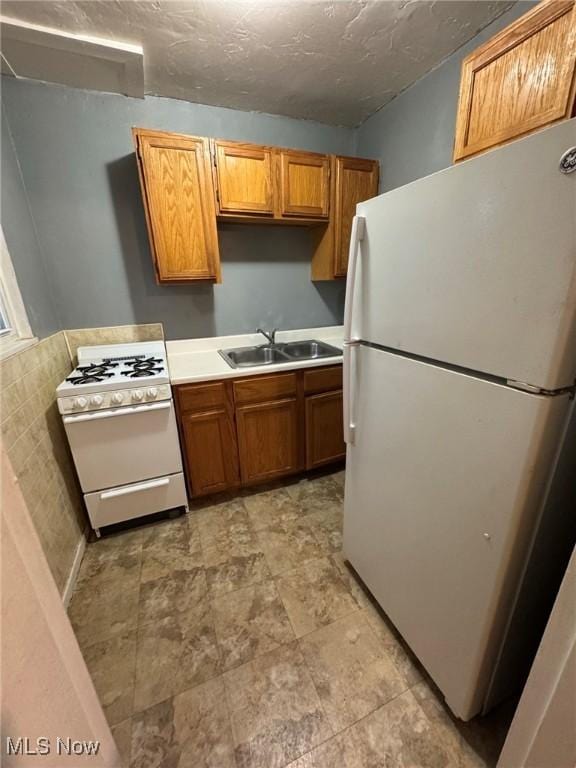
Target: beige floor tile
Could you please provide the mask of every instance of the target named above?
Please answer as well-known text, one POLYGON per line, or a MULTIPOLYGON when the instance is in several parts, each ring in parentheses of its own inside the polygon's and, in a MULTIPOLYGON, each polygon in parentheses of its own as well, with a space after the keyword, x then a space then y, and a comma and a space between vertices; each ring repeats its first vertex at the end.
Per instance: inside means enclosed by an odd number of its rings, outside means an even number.
POLYGON ((133 717, 131 759, 131 768, 236 768, 235 764, 231 728, 225 701, 225 694, 222 678, 212 680, 158 704, 133 717))
POLYGON ((143 532, 142 561, 141 578, 143 582, 151 581, 168 575, 175 570, 188 570, 201 567, 203 563, 199 532, 197 525, 189 523, 186 515, 176 520, 168 520, 157 526, 153 526, 143 532))
POLYGON ((98 584, 116 580, 120 581, 131 577, 139 579, 142 555, 142 539, 139 530, 137 535, 121 535, 99 539, 88 544, 79 571, 77 583, 78 589, 88 581, 92 587, 98 584))
POLYGON ((444 730, 452 732, 459 741, 461 753, 461 768, 493 768, 496 764, 517 704, 517 700, 510 700, 501 705, 484 717, 477 717, 468 722, 462 722, 451 713, 437 689, 426 680, 412 687, 412 693, 430 720, 439 724, 444 730))
POLYGON ((363 610, 370 625, 375 633, 385 645, 397 668, 406 681, 407 685, 411 687, 421 681, 422 677, 421 669, 416 659, 401 640, 389 621, 375 605, 364 605, 363 610))
POLYGON ((304 514, 322 510, 328 506, 334 504, 342 503, 343 499, 343 489, 342 484, 334 480, 332 476, 328 475, 303 481, 287 488, 287 490, 294 499, 300 504, 304 514))
POLYGON ((306 522, 311 528, 316 539, 320 545, 325 554, 339 553, 342 548, 343 540, 343 505, 340 503, 334 503, 326 506, 324 509, 309 513, 306 517, 306 522))
POLYGON ((130 718, 110 728, 122 760, 122 768, 129 768, 130 760, 131 740, 132 722, 130 718))
POLYGON ((237 768, 279 768, 329 737, 332 733, 306 665, 297 644, 293 643, 282 647, 251 662, 226 673, 224 677, 232 722, 237 768))
POLYGON ((268 565, 272 574, 276 575, 295 568, 308 561, 316 559, 322 556, 324 552, 313 533, 312 528, 304 521, 294 521, 289 523, 276 523, 260 530, 257 533, 261 547, 265 554, 268 565))
POLYGON ((340 577, 338 571, 328 558, 322 558, 305 564, 299 568, 281 575, 277 580, 277 587, 297 637, 301 636, 330 623, 358 609, 359 606, 340 577))
POLYGON ((274 583, 270 581, 230 593, 215 597, 212 604, 217 637, 222 655, 224 668, 228 669, 237 666, 294 640, 294 635, 287 615, 274 583))
POLYGON ((255 534, 251 533, 249 537, 245 537, 242 542, 219 542, 203 548, 203 553, 207 583, 211 594, 215 595, 233 591, 268 580, 271 576, 264 553, 255 534))
POLYGON ((213 505, 191 513, 195 518, 199 529, 202 546, 206 547, 216 544, 223 546, 227 543, 242 542, 251 535, 252 531, 247 511, 241 498, 213 505))
POLYGON ((460 768, 462 764, 458 741, 440 725, 431 721, 418 704, 410 690, 397 697, 301 759, 290 764, 289 768, 355 768, 460 768))
POLYGON ((335 732, 346 728, 407 689, 406 682, 395 666, 386 648, 377 638, 369 626, 365 617, 360 610, 308 635, 300 640, 300 645, 331 726, 335 732))
POLYGON ((215 632, 213 618, 207 597, 202 597, 195 606, 183 611, 175 611, 172 615, 161 618, 151 623, 139 626, 137 642, 134 710, 139 711, 214 677, 221 672, 221 659, 215 632))
POLYGON ((85 649, 83 654, 108 722, 113 726, 131 716, 134 694, 135 667, 136 649, 136 630, 132 629, 128 632, 116 635, 108 639, 94 643, 85 649))
POLYGON ((140 584, 136 575, 125 578, 93 585, 88 581, 73 592, 68 612, 69 617, 76 634, 80 646, 84 648, 94 643, 135 628, 137 623, 140 584))
POLYGON ((250 522, 254 530, 259 530, 270 525, 292 523, 299 520, 302 516, 302 512, 300 506, 284 488, 278 488, 248 495, 243 498, 250 522))
POLYGON ((151 581, 143 582, 141 586, 138 616, 138 621, 140 625, 155 621, 171 615, 176 612, 183 612, 195 607, 207 592, 206 576, 203 567, 198 567, 185 570, 174 570, 166 575, 151 581))

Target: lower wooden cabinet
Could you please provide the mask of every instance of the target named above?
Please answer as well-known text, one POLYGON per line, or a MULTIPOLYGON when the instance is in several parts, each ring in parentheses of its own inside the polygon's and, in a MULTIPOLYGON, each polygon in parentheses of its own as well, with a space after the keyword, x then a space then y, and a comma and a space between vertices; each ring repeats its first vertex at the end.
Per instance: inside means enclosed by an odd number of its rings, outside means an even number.
POLYGON ((342 422, 342 366, 327 366, 317 368, 247 377, 232 380, 176 386, 176 400, 185 466, 190 494, 195 497, 264 482, 342 460, 345 456, 342 422))
POLYGON ((305 404, 306 426, 306 469, 312 469, 341 460, 345 458, 346 450, 343 434, 343 394, 341 390, 306 397, 305 404))
POLYGON ((255 404, 238 407, 236 411, 240 470, 242 483, 247 484, 268 480, 298 471, 299 467, 298 435, 299 431, 297 399, 291 398, 272 402, 255 404))
POLYGON ((233 421, 225 411, 210 411, 212 412, 186 413, 181 416, 182 432, 185 448, 187 473, 192 495, 197 496, 224 491, 237 486, 239 482, 236 436, 233 421))

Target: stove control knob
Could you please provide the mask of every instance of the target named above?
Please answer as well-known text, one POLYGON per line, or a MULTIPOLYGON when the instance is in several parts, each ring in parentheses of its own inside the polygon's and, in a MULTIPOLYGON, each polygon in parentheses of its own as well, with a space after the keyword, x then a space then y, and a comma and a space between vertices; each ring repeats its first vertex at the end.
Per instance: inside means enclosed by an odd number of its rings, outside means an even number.
POLYGON ((143 399, 144 393, 140 390, 135 390, 132 394, 132 399, 136 401, 140 401, 143 399))
POLYGON ((148 389, 146 394, 149 399, 155 399, 158 395, 158 390, 156 387, 152 387, 148 389))
POLYGON ((123 394, 119 392, 118 392, 113 395, 111 399, 114 404, 121 404, 123 400, 123 394))
POLYGON ((85 397, 80 396, 80 397, 74 399, 73 403, 73 407, 76 408, 82 408, 86 407, 87 403, 87 401, 85 397))
POLYGON ((98 407, 102 405, 103 403, 103 397, 100 395, 95 395, 90 400, 91 404, 98 407))

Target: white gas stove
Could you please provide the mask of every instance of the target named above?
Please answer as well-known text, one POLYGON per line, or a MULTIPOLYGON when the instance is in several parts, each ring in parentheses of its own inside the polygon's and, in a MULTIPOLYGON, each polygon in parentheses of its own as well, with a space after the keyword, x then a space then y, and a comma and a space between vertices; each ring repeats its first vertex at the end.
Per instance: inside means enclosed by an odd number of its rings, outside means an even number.
POLYGON ((187 502, 178 434, 171 391, 164 342, 143 342, 78 348, 78 367, 57 388, 57 400, 92 525, 98 535, 101 527, 126 520, 181 506, 187 507, 187 502))
POLYGON ((163 342, 144 342, 138 343, 85 347, 78 348, 78 365, 66 380, 59 385, 56 391, 59 409, 62 414, 121 406, 171 398, 171 394, 165 346, 163 342))

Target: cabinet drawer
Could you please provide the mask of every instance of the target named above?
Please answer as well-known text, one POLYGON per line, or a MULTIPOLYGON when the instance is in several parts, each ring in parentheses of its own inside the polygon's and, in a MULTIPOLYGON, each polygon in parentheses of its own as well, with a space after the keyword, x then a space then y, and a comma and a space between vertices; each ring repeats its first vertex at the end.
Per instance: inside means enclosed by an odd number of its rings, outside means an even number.
POLYGON ((327 391, 341 389, 343 380, 342 375, 342 365, 308 370, 304 371, 304 390, 306 394, 310 394, 327 391))
POLYGON ((226 404, 226 387, 224 382, 212 382, 212 383, 193 385, 182 385, 177 387, 177 394, 179 407, 181 411, 197 411, 210 410, 216 407, 224 407, 226 404))
POLYGON ((296 374, 291 373, 259 377, 255 377, 234 382, 234 395, 236 404, 244 404, 258 402, 263 402, 287 397, 296 394, 296 374))

